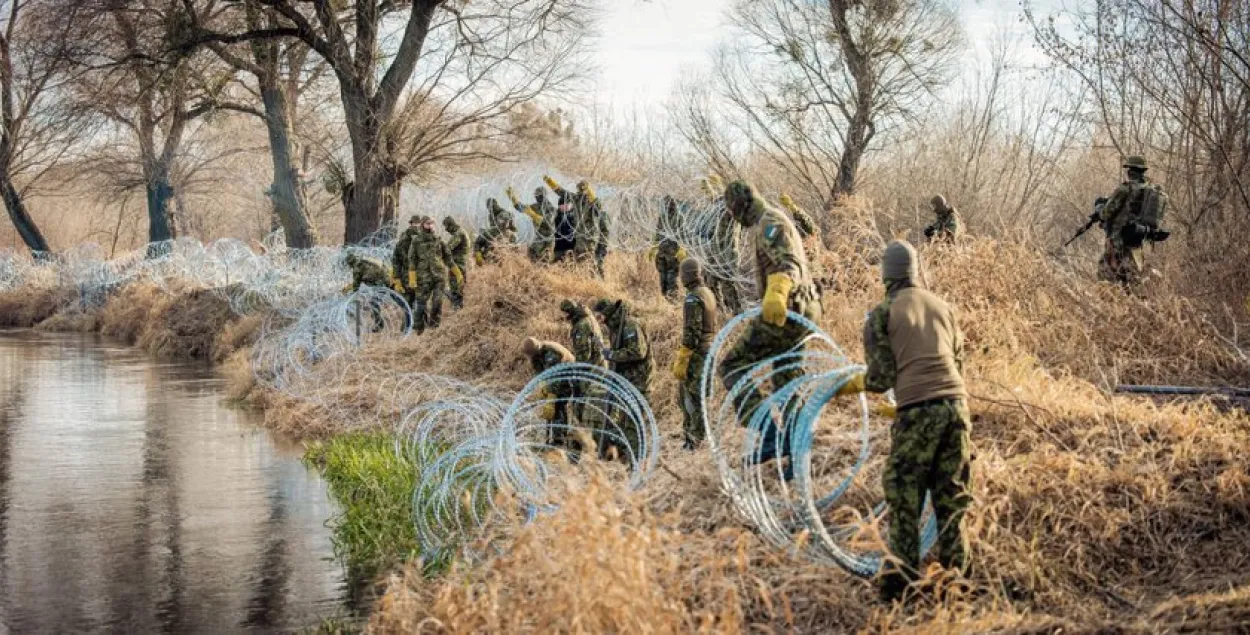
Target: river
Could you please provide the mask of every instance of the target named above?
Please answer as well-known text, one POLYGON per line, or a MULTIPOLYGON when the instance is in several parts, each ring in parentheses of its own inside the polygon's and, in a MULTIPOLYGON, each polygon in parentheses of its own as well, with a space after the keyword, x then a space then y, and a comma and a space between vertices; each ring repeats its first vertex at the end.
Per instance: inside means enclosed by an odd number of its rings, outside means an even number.
POLYGON ((328 520, 336 509, 318 475, 300 462, 300 447, 256 428, 254 416, 223 403, 223 381, 202 365, 159 362, 132 348, 114 345, 94 336, 0 331, 0 633, 129 632, 284 632, 318 624, 322 617, 345 614, 350 601, 342 569, 333 558, 328 520))

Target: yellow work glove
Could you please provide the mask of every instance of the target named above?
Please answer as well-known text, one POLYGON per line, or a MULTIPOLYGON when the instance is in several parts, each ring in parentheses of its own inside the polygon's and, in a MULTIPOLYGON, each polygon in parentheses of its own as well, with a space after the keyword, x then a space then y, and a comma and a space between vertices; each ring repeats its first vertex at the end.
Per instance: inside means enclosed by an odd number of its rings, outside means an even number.
POLYGON ((417 274, 415 270, 409 270, 407 277, 407 283, 409 289, 417 289, 417 274))
POLYGON ((544 175, 543 179, 546 184, 550 188, 554 191, 560 189, 558 183, 553 179, 550 176, 544 175))
POLYGON ((355 289, 353 285, 354 284, 349 284, 342 288, 341 293, 347 294, 353 292, 355 289))
POLYGON ((398 293, 404 293, 404 287, 401 281, 392 273, 389 278, 390 285, 392 289, 398 293))
POLYGON ((719 176, 715 174, 710 174, 708 177, 709 184, 713 187, 715 191, 719 192, 723 192, 725 186, 724 186, 723 182, 719 176))
POLYGON ((481 252, 474 252, 474 260, 477 266, 484 266, 484 258, 481 252))
POLYGON ((679 247, 676 253, 676 259, 679 263, 685 260, 688 256, 687 252, 683 247, 679 247))
POLYGON ((535 226, 539 225, 543 221, 543 217, 538 213, 534 210, 532 206, 525 206, 522 211, 525 215, 531 219, 535 226))
POLYGON ((674 378, 680 382, 684 382, 687 378, 689 365, 693 351, 683 346, 678 350, 671 367, 671 371, 674 378))
POLYGON ((767 276, 767 285, 762 304, 762 317, 765 322, 774 326, 781 327, 786 324, 787 316, 787 301, 794 282, 786 274, 776 273, 767 276))
POLYGON ((543 387, 536 394, 536 398, 541 404, 538 415, 542 419, 546 421, 551 421, 555 419, 556 413, 556 406, 553 394, 543 387))
POLYGON ((895 418, 897 414, 897 409, 895 405, 888 402, 882 402, 873 407, 873 412, 876 414, 883 417, 891 418, 895 418))
POLYGON ((458 285, 464 285, 464 275, 462 271, 459 266, 453 266, 451 269, 451 274, 458 285))
POLYGON ((651 261, 655 260, 658 254, 658 246, 651 246, 646 253, 646 259, 651 261))
POLYGON ((865 385, 866 377, 864 373, 860 372, 852 376, 847 383, 842 386, 836 393, 838 397, 863 393, 865 390, 865 385))

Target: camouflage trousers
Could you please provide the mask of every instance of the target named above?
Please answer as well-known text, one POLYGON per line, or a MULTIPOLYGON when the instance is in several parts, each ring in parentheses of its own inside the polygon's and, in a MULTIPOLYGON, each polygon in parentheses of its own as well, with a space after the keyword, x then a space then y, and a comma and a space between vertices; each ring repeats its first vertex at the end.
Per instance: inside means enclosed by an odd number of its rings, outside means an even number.
POLYGON ((554 261, 554 239, 549 238, 544 240, 540 239, 536 239, 528 246, 527 253, 531 261, 541 264, 548 264, 554 261))
POLYGON ((657 254, 655 262, 657 270, 659 273, 661 290, 663 295, 667 298, 674 301, 678 299, 679 288, 678 283, 679 268, 680 264, 677 260, 676 254, 667 254, 661 251, 657 254))
POLYGON ((704 355, 696 353, 691 357, 688 367, 686 379, 680 384, 678 394, 679 404, 683 414, 683 429, 686 447, 694 448, 699 446, 705 438, 706 431, 703 420, 703 405, 701 391, 703 376, 704 355))
POLYGON ((410 302, 413 314, 413 330, 420 335, 428 328, 437 328, 441 321, 443 293, 447 282, 441 278, 419 282, 418 287, 412 291, 413 297, 410 302))
POLYGON ((736 315, 742 311, 742 306, 737 287, 733 281, 725 280, 715 276, 709 275, 707 281, 708 287, 713 291, 717 301, 717 305, 722 308, 731 315, 736 315))
POLYGON ((596 265, 596 270, 600 278, 603 278, 606 272, 606 258, 608 253, 608 249, 606 243, 601 243, 596 247, 594 256, 596 265))
POLYGON ((1117 283, 1127 286, 1133 286, 1141 281, 1141 275, 1144 269, 1144 255, 1141 247, 1131 247, 1115 240, 1107 240, 1103 257, 1100 261, 1098 271, 1099 280, 1117 283))
POLYGON ((453 274, 448 281, 448 296, 454 308, 458 309, 463 307, 464 297, 464 289, 467 282, 467 272, 464 267, 458 265, 462 274, 462 278, 459 282, 453 274))
POLYGON ((966 547, 962 530, 962 521, 969 502, 970 473, 969 414, 966 405, 961 399, 928 402, 899 411, 891 431, 891 450, 883 477, 885 497, 890 512, 889 549, 898 562, 888 562, 883 568, 881 591, 884 599, 894 599, 900 596, 910 581, 916 578, 920 569, 920 520, 926 491, 930 494, 938 528, 938 560, 944 567, 967 572, 966 547))
POLYGON ((598 450, 598 455, 601 459, 613 457, 627 463, 634 463, 638 461, 642 451, 639 431, 635 423, 625 415, 619 404, 613 403, 608 393, 602 386, 592 385, 586 389, 586 398, 578 407, 578 416, 582 424, 591 434, 598 450))
MULTIPOLYGON (((747 331, 732 347, 720 366, 721 379, 727 390, 732 390, 733 386, 756 364, 766 359, 792 350, 796 352, 803 349, 802 341, 809 333, 809 329, 789 319, 784 326, 778 327, 757 318, 748 327, 747 331)), ((763 438, 758 461, 766 462, 778 456, 777 446, 781 432, 773 416, 768 416, 762 430, 763 438)), ((739 394, 734 404, 744 427, 749 425, 751 415, 765 399, 756 386, 748 390, 739 394)), ((771 380, 774 391, 801 377, 803 373, 800 368, 788 368, 772 375, 771 380)), ((784 457, 790 454, 789 444, 785 443, 781 449, 780 456, 784 457)), ((788 419, 788 413, 782 413, 782 422, 788 419)))

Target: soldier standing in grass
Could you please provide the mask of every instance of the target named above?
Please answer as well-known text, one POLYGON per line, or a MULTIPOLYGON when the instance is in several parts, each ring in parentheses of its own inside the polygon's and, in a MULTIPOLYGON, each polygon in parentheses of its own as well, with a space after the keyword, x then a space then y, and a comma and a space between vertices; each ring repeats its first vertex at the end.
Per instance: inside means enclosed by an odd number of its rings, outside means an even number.
POLYGON ((566 299, 561 302, 560 309, 565 315, 571 326, 571 340, 573 344, 573 352, 577 362, 606 368, 607 364, 603 354, 605 343, 600 326, 585 306, 571 299, 566 299))
MULTIPOLYGON (((648 336, 640 321, 632 315, 630 305, 624 300, 599 299, 592 310, 603 317, 606 326, 609 346, 604 355, 611 370, 625 378, 636 388, 643 398, 649 401, 650 381, 654 366, 648 336)), ((639 431, 630 422, 618 422, 621 428, 619 437, 600 434, 598 441, 602 452, 615 445, 621 457, 637 456, 639 452, 639 431)))
MULTIPOLYGON (((732 347, 720 367, 721 380, 729 390, 758 363, 777 355, 803 349, 803 339, 811 332, 806 326, 788 317, 789 310, 814 322, 821 317, 821 308, 799 232, 785 213, 769 205, 744 181, 734 181, 727 186, 725 196, 727 215, 746 229, 745 243, 755 254, 758 287, 763 291, 761 314, 750 323, 745 334, 732 347)), ((764 426, 761 448, 752 459, 762 464, 778 457, 781 429, 770 417, 764 426)), ((749 425, 750 416, 764 400, 757 387, 738 396, 737 412, 742 413, 741 425, 749 425)), ((803 376, 802 369, 790 369, 772 376, 775 390, 803 376)), ((780 450, 780 457, 790 456, 790 446, 787 441, 780 450)), ((787 465, 784 472, 788 479, 792 474, 792 466, 787 465)), ((789 420, 788 412, 783 420, 789 420)))
MULTIPOLYGON (((573 425, 572 401, 574 397, 574 389, 570 382, 563 381, 547 382, 538 389, 537 398, 543 402, 539 412, 539 417, 548 423, 547 444, 553 447, 567 448, 572 462, 577 461, 581 447, 570 432, 573 425)), ((536 376, 561 364, 575 362, 574 356, 568 349, 556 342, 542 341, 529 337, 523 341, 521 349, 522 355, 530 361, 533 371, 536 376)))
POLYGON ((392 275, 391 286, 398 293, 404 296, 405 300, 411 305, 414 300, 414 290, 406 287, 402 282, 407 279, 407 257, 412 239, 420 230, 419 224, 420 216, 412 216, 409 220, 407 229, 402 233, 395 246, 392 253, 392 275))
POLYGON ((1139 283, 1144 269, 1144 245, 1146 241, 1159 242, 1167 239, 1169 234, 1160 228, 1169 204, 1169 199, 1161 187, 1146 176, 1148 166, 1144 156, 1130 156, 1123 163, 1127 180, 1119 186, 1101 210, 1101 222, 1106 235, 1106 250, 1099 269, 1099 278, 1129 286, 1139 283))
POLYGON ((563 201, 567 201, 571 208, 572 221, 575 227, 574 233, 573 256, 579 262, 595 262, 597 270, 602 276, 602 261, 606 257, 607 221, 601 203, 597 198, 593 189, 586 180, 579 181, 575 193, 564 189, 550 176, 544 176, 544 181, 558 196, 563 201))
POLYGON ((492 198, 487 201, 489 216, 489 227, 479 235, 474 244, 474 263, 481 267, 488 260, 493 260, 494 251, 501 245, 505 246, 515 244, 517 240, 517 232, 511 214, 505 209, 501 207, 496 199, 492 198))
POLYGON ((466 282, 468 254, 471 248, 471 242, 468 232, 460 226, 454 218, 448 216, 443 219, 444 228, 448 235, 447 246, 455 269, 458 269, 459 273, 452 272, 449 287, 449 295, 454 307, 458 309, 463 307, 465 280, 466 282))
POLYGON ((684 448, 693 451, 701 444, 705 436, 701 390, 704 363, 717 330, 717 318, 715 297, 709 288, 704 284, 699 263, 693 259, 685 259, 680 266, 681 282, 687 291, 683 312, 683 326, 681 344, 672 366, 672 374, 679 383, 679 404, 683 412, 684 448))
MULTIPOLYGON (((898 404, 891 433, 891 450, 882 480, 890 515, 889 548, 896 560, 886 561, 880 581, 882 598, 888 601, 899 599, 920 571, 920 518, 926 491, 930 492, 938 526, 938 558, 943 567, 966 573, 968 565, 962 523, 970 498, 970 418, 966 403, 966 390, 962 373, 963 337, 952 310, 942 299, 918 286, 918 260, 914 248, 904 241, 894 241, 886 248, 881 269, 887 296, 868 316, 864 329, 864 345, 868 366, 867 372, 852 376, 838 395, 856 394, 865 390, 878 393, 893 389, 898 404)), ((879 412, 890 415, 893 408, 888 406, 879 412)))
POLYGON ((529 258, 534 262, 543 264, 552 263, 554 256, 556 209, 545 197, 545 191, 541 186, 535 190, 535 203, 528 205, 523 204, 510 185, 505 191, 517 211, 525 215, 532 221, 535 231, 535 236, 528 249, 529 258))
POLYGON ((662 203, 664 208, 658 219, 656 232, 654 240, 656 244, 648 253, 649 259, 654 261, 659 274, 662 294, 670 300, 676 300, 678 291, 678 270, 681 263, 686 257, 685 249, 680 246, 674 237, 680 224, 679 209, 677 201, 670 196, 665 196, 662 203))
POLYGON ((948 204, 945 198, 940 195, 935 195, 930 202, 936 217, 935 222, 925 228, 924 233, 925 237, 931 241, 938 241, 952 243, 959 237, 961 230, 961 222, 957 210, 948 204))
POLYGON ((413 310, 413 328, 420 335, 427 328, 437 328, 441 320, 442 300, 449 274, 455 278, 458 284, 463 284, 463 275, 453 261, 447 246, 435 232, 434 219, 423 215, 419 220, 420 231, 412 238, 409 248, 407 262, 407 285, 414 295, 413 310))

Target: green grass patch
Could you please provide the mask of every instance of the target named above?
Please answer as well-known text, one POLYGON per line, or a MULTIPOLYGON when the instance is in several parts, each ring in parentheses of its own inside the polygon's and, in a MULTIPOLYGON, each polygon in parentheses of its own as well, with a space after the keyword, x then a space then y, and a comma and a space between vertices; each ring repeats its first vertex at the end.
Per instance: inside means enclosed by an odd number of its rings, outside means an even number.
POLYGON ((412 499, 417 477, 417 467, 411 458, 396 453, 393 437, 385 434, 349 434, 311 445, 305 453, 305 461, 320 469, 331 493, 343 510, 330 521, 336 555, 342 560, 353 578, 369 579, 420 556, 414 525, 412 499))

